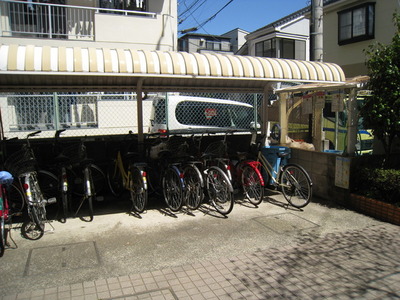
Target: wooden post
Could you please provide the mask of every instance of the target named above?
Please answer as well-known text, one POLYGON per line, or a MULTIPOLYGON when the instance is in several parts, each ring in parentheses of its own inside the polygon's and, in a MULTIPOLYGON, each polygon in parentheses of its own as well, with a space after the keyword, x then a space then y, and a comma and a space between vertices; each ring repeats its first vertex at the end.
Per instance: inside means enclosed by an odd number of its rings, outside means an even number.
POLYGON ((355 147, 357 141, 358 121, 358 117, 357 96, 357 92, 356 88, 352 88, 349 93, 348 108, 347 132, 347 138, 346 142, 347 142, 346 148, 345 150, 348 155, 353 156, 355 153, 356 148, 355 147))
POLYGON ((287 101, 288 93, 280 93, 279 96, 280 105, 279 114, 279 121, 281 129, 280 141, 278 142, 282 145, 283 145, 287 144, 288 128, 287 106, 287 101))

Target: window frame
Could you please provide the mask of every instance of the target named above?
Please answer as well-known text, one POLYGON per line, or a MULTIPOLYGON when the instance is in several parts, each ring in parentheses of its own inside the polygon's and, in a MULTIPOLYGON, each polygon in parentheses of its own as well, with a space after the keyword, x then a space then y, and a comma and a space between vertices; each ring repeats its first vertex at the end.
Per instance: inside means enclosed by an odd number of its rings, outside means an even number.
POLYGON ((338 12, 338 43, 340 46, 352 43, 373 39, 375 38, 375 2, 367 2, 360 5, 349 8, 338 12), (355 26, 354 17, 354 12, 365 7, 365 23, 363 27, 365 31, 365 34, 359 35, 354 36, 354 24, 355 26), (350 33, 350 38, 341 38, 343 27, 341 21, 341 17, 349 13, 351 14, 350 33))

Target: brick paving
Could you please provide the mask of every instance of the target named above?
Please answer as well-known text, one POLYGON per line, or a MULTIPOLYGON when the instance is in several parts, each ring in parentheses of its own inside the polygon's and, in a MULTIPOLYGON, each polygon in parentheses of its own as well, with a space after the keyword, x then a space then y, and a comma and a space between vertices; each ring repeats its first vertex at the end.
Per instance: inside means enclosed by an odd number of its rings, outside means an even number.
POLYGON ((302 234, 295 245, 282 248, 268 248, 241 255, 147 272, 37 290, 10 295, 3 295, 0 300, 45 299, 138 299, 161 300, 188 299, 195 300, 252 299, 400 299, 400 240, 399 227, 383 224, 355 230, 328 234, 322 236, 312 231, 302 234))

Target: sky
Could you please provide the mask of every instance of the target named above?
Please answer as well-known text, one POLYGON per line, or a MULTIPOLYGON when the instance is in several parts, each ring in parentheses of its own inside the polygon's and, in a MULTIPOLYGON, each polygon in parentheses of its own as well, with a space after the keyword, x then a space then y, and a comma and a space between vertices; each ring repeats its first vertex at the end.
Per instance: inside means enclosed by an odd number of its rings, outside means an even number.
POLYGON ((231 0, 178 0, 178 9, 179 21, 184 20, 178 26, 178 30, 185 30, 193 27, 197 27, 215 14, 229 2, 229 4, 211 20, 194 32, 207 34, 220 35, 225 33, 233 29, 238 28, 251 32, 256 30, 309 5, 311 0, 234 0, 230 3, 231 0), (190 8, 193 3, 198 4, 190 8))

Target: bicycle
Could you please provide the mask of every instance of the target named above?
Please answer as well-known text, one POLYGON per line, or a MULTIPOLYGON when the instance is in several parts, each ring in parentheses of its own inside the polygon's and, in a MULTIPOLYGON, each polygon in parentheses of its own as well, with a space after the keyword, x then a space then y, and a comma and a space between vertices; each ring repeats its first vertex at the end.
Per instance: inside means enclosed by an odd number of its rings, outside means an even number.
POLYGON ((222 170, 226 173, 232 185, 235 192, 240 188, 241 188, 246 199, 255 206, 259 205, 261 203, 264 196, 264 181, 258 170, 260 162, 247 158, 247 152, 236 152, 233 159, 232 155, 233 151, 228 151, 227 135, 238 131, 236 130, 230 130, 225 133, 224 138, 209 145, 209 152, 214 153, 214 163, 222 170))
POLYGON ((276 164, 275 169, 265 156, 259 146, 258 148, 257 157, 257 164, 254 164, 253 170, 259 179, 264 181, 262 171, 265 171, 266 183, 270 183, 275 189, 280 189, 285 198, 289 204, 296 208, 303 208, 310 203, 312 195, 312 182, 309 175, 304 168, 297 164, 291 163, 287 164, 286 159, 289 155, 290 148, 284 147, 271 148, 275 150, 268 153, 272 159, 276 159, 276 164))
MULTIPOLYGON (((205 189, 211 204, 216 210, 216 211, 225 216, 229 214, 232 210, 234 205, 233 187, 230 179, 226 173, 218 165, 226 161, 220 155, 219 147, 214 146, 218 144, 211 143, 202 154, 201 152, 201 142, 203 138, 203 134, 198 138, 198 142, 194 142, 198 152, 199 161, 189 162, 194 170, 193 177, 193 185, 197 185, 192 190, 198 191, 198 195, 200 203, 202 202, 205 197, 204 189, 205 189)), ((195 140, 194 135, 192 140, 195 140)), ((197 195, 194 192, 193 195, 197 195)))
POLYGON ((64 180, 68 180, 68 187, 70 182, 72 187, 71 191, 74 195, 79 197, 80 201, 77 209, 75 212, 74 216, 77 217, 85 202, 86 202, 88 210, 88 216, 80 215, 79 217, 82 221, 89 222, 94 220, 93 199, 100 198, 99 193, 104 187, 106 177, 103 171, 98 166, 94 164, 94 160, 87 157, 87 150, 84 142, 84 138, 81 138, 78 143, 73 143, 63 146, 62 149, 61 155, 69 159, 69 166, 66 170, 68 174, 64 180))
POLYGON ((152 159, 150 165, 152 165, 149 169, 150 172, 149 181, 150 190, 154 190, 156 194, 162 194, 169 209, 174 212, 179 211, 185 204, 188 209, 193 210, 197 209, 201 204, 199 181, 199 171, 193 167, 192 158, 188 152, 189 146, 188 139, 181 136, 169 136, 166 140, 160 141, 160 137, 155 144, 154 142, 150 145, 150 149, 149 157, 152 159), (157 192, 161 188, 163 192, 157 192), (156 168, 158 172, 153 172, 156 168))
POLYGON ((45 173, 41 170, 38 175, 41 188, 49 194, 61 199, 61 204, 58 209, 57 216, 58 216, 60 210, 62 211, 62 215, 59 221, 65 223, 69 215, 71 208, 71 194, 67 171, 71 166, 70 158, 63 154, 63 149, 59 142, 60 136, 66 129, 56 130, 54 138, 55 142, 54 141, 52 152, 53 156, 50 163, 47 167, 57 175, 55 175, 51 172, 45 171, 48 173, 45 177, 44 175, 45 173))
POLYGON ((20 190, 23 191, 24 199, 27 205, 27 210, 29 221, 24 221, 21 228, 21 232, 24 237, 31 240, 36 240, 41 238, 44 234, 45 224, 47 222, 46 210, 45 206, 56 202, 56 198, 53 197, 46 199, 41 189, 39 184, 36 158, 30 144, 29 138, 40 133, 42 131, 38 131, 28 134, 25 140, 25 143, 20 150, 13 153, 8 157, 4 164, 5 168, 18 179, 20 190))
POLYGON ((10 173, 5 171, 1 171, 0 174, 0 257, 2 257, 7 246, 9 246, 7 240, 10 230, 6 228, 6 223, 11 223, 12 216, 16 216, 21 215, 24 204, 23 200, 23 196, 21 192, 13 183, 13 178, 10 173), (8 197, 13 195, 13 191, 17 193, 18 197, 8 197), (14 198, 14 201, 10 200, 14 198))
MULTIPOLYGON (((147 174, 146 169, 147 165, 140 156, 140 153, 128 151, 132 143, 122 153, 121 149, 118 150, 115 158, 108 168, 107 179, 110 190, 113 195, 117 197, 121 196, 124 189, 129 191, 130 199, 132 202, 132 207, 131 209, 138 213, 142 213, 146 207, 148 199, 147 174), (136 157, 141 162, 134 162, 136 157)), ((132 132, 129 132, 128 137, 132 137, 132 132)))

